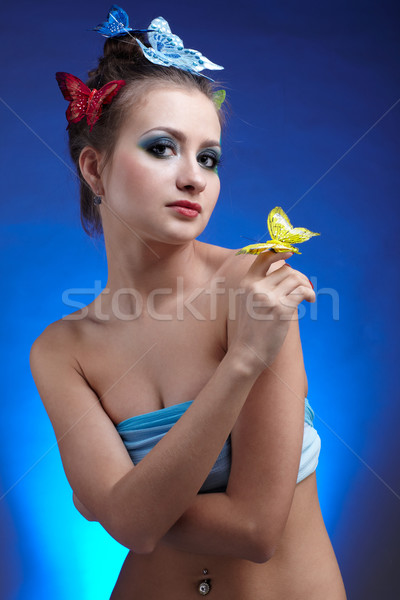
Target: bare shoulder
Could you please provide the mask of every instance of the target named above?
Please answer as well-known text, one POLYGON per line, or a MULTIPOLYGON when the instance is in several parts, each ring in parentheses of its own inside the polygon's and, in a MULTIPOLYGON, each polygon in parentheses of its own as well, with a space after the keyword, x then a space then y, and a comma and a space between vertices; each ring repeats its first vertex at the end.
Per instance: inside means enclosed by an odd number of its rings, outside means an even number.
POLYGON ((73 327, 71 327, 72 322, 62 319, 61 319, 49 324, 35 340, 32 345, 31 352, 37 353, 51 347, 55 348, 59 346, 61 347, 73 337, 74 333, 73 327))
POLYGON ((30 352, 30 365, 34 378, 38 377, 41 370, 41 365, 46 364, 49 368, 61 358, 65 361, 67 359, 70 364, 79 370, 79 366, 75 357, 76 355, 75 349, 77 348, 81 334, 79 326, 79 322, 66 319, 60 319, 48 325, 40 335, 36 338, 31 347, 30 352))
POLYGON ((104 410, 98 397, 86 380, 77 359, 82 327, 75 322, 61 319, 49 325, 33 343, 30 354, 30 364, 33 377, 41 399, 52 424, 66 475, 71 487, 91 517, 101 522, 106 529, 112 520, 112 515, 109 510, 109 499, 114 486, 119 479, 132 469, 132 462, 114 425, 104 410))

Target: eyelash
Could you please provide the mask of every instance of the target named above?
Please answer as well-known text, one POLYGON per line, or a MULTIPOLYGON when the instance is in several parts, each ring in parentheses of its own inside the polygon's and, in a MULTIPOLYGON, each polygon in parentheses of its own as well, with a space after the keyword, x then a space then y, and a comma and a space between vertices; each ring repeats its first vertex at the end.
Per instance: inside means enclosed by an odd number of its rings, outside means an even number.
MULTIPOLYGON (((169 155, 166 155, 160 152, 155 151, 156 148, 169 148, 176 151, 177 147, 175 143, 171 140, 167 138, 163 138, 151 143, 146 149, 146 151, 158 158, 163 159, 168 158, 169 155)), ((204 166, 206 169, 215 171, 221 164, 221 157, 212 151, 206 151, 198 154, 198 159, 201 157, 207 157, 213 161, 213 166, 204 166)))
POLYGON ((154 155, 159 158, 165 158, 166 156, 160 153, 153 151, 157 148, 170 148, 174 150, 176 150, 176 146, 171 140, 167 139, 160 139, 156 141, 151 143, 146 149, 149 153, 154 155))
POLYGON ((219 167, 221 166, 221 156, 219 156, 215 153, 213 152, 207 151, 198 156, 205 157, 207 157, 213 161, 213 165, 210 167, 204 167, 211 170, 215 170, 219 167))

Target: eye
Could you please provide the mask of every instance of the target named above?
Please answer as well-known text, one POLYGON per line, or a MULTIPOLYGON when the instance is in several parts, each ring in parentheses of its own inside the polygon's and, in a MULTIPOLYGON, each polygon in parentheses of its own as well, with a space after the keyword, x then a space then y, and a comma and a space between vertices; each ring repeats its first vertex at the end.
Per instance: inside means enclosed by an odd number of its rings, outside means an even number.
POLYGON ((167 138, 162 138, 151 142, 151 143, 146 146, 146 151, 151 154, 158 158, 167 158, 177 152, 176 146, 173 141, 167 138))
POLYGON ((200 165, 208 169, 215 170, 220 163, 221 159, 220 155, 216 151, 208 150, 198 155, 198 161, 200 165))

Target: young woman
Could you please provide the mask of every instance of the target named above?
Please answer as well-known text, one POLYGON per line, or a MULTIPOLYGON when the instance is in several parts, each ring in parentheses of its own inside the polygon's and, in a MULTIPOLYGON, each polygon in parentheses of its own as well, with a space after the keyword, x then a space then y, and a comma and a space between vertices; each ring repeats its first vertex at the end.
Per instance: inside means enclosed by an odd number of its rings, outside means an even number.
MULTIPOLYGON (((315 471, 320 447, 319 437, 312 425, 296 309, 301 300, 316 301, 308 278, 285 262, 292 254, 267 252, 255 257, 197 241, 215 208, 220 188, 218 173, 222 118, 211 81, 189 69, 152 63, 132 34, 108 38, 98 68, 89 73, 88 88, 98 90, 112 81, 121 82, 94 117, 87 99, 85 118, 68 112, 71 155, 81 180, 81 215, 86 232, 103 231, 108 263, 107 288, 86 308, 48 326, 31 348, 32 373, 56 434, 66 475, 74 492, 74 504, 88 520, 96 520, 129 551, 111 597, 115 600, 187 600, 210 594, 216 600, 342 600, 346 597, 339 569, 319 508, 315 471)), ((67 98, 65 76, 59 76, 60 86, 67 98)), ((134 36, 146 44, 143 33, 134 36)))

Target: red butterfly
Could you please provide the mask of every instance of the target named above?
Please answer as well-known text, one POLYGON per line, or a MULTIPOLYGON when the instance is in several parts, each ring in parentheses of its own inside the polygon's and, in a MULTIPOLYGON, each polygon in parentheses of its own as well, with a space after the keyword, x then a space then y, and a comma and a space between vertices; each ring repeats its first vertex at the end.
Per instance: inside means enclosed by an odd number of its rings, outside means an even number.
MULTIPOLYGON (((91 90, 78 78, 68 73, 62 72, 57 72, 55 76, 62 93, 65 99, 70 102, 66 112, 66 117, 69 123, 76 123, 86 116, 90 132, 101 114, 103 105, 110 103, 121 87, 125 85, 125 80, 115 80, 107 83, 98 90, 95 89, 91 90)), ((67 129, 70 127, 68 123, 67 129)))

